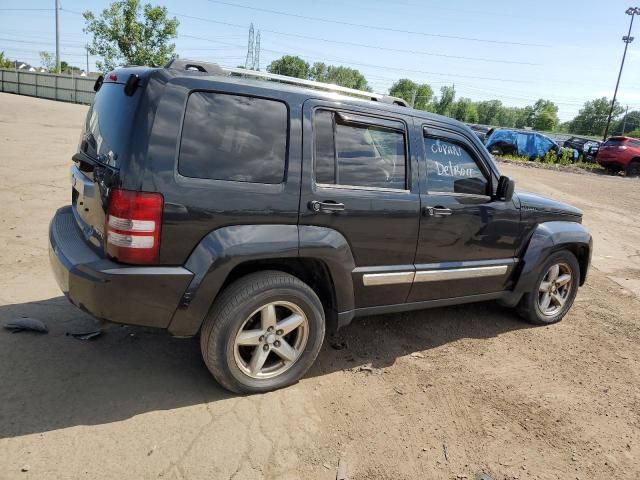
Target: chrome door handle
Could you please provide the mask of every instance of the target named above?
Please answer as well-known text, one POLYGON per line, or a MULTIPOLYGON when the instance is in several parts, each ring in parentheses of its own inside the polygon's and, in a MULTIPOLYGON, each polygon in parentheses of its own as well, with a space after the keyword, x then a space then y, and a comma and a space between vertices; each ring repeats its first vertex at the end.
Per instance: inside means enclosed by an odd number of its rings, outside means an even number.
POLYGON ((426 216, 439 217, 450 216, 453 212, 451 209, 439 206, 432 207, 426 206, 423 210, 423 214, 426 216))
POLYGON ((339 203, 332 201, 318 201, 314 200, 309 202, 309 209, 317 213, 330 213, 344 211, 345 207, 343 203, 339 203))

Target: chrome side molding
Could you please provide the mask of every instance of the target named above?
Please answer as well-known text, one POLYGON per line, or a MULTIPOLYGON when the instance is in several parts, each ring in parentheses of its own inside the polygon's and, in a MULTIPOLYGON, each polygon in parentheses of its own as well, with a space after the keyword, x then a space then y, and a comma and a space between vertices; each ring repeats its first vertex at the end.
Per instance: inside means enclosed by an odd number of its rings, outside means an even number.
POLYGON ((392 273, 381 273, 367 274, 363 275, 363 285, 368 286, 389 285, 398 284, 413 283, 415 274, 415 272, 394 272, 392 273))
POLYGON ((448 269, 426 270, 419 270, 415 272, 407 271, 387 273, 372 273, 364 274, 362 278, 364 286, 374 286, 418 283, 427 282, 452 280, 471 279, 506 275, 509 265, 495 265, 493 266, 471 267, 448 269))
POLYGON ((470 279, 497 276, 505 275, 509 267, 506 265, 502 265, 498 266, 474 267, 443 270, 416 271, 414 282, 425 282, 451 280, 470 279))

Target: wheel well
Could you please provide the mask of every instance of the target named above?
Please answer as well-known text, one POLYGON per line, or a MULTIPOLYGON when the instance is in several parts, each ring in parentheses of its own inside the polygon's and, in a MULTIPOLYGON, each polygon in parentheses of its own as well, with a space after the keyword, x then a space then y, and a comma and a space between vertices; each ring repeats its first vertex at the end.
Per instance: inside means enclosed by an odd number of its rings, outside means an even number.
POLYGON ((562 247, 572 252, 577 258, 580 269, 580 280, 579 285, 582 286, 586 280, 586 276, 588 268, 589 258, 589 247, 585 245, 575 244, 567 246, 562 247))
POLYGON ((266 270, 279 270, 293 275, 311 287, 318 296, 324 307, 328 329, 335 330, 337 326, 337 314, 334 284, 329 269, 324 262, 311 258, 277 258, 275 259, 264 259, 244 262, 233 268, 226 278, 221 288, 220 292, 230 284, 248 274, 266 270))

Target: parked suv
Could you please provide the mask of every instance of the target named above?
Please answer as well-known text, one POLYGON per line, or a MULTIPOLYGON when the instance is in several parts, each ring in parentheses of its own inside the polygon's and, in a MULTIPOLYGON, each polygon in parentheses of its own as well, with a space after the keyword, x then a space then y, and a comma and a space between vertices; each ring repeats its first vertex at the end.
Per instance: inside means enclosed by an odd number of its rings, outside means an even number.
POLYGON ((576 208, 528 193, 513 193, 514 182, 500 174, 487 150, 469 128, 455 120, 407 108, 399 99, 341 89, 367 98, 340 95, 327 85, 298 81, 314 88, 246 78, 260 75, 283 81, 283 77, 244 71, 243 75, 211 65, 181 60, 162 68, 122 68, 100 79, 71 168, 71 205, 59 209, 50 224, 50 261, 59 285, 72 303, 100 319, 121 323, 158 327, 180 337, 199 335, 204 362, 221 385, 235 392, 263 392, 291 384, 304 375, 319 353, 325 334, 349 323, 354 317, 497 299, 535 324, 552 324, 564 318, 586 277, 591 254, 591 236, 581 224, 582 213, 576 208))
POLYGON ((596 161, 605 168, 616 173, 624 169, 627 176, 640 176, 640 139, 621 136, 615 136, 608 139, 599 149, 596 157, 596 161))

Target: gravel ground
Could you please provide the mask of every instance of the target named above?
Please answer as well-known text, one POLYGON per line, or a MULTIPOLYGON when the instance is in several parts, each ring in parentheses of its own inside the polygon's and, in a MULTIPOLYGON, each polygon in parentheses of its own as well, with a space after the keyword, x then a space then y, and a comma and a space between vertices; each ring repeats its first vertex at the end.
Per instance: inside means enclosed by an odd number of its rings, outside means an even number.
POLYGON ((47 225, 55 209, 69 201, 68 169, 86 107, 0 93, 0 324, 23 315, 45 320, 51 329, 48 335, 0 332, 0 478, 214 479, 335 479, 339 461, 348 479, 473 479, 482 471, 497 479, 636 479, 640 477, 640 303, 640 180, 576 174, 506 165, 501 168, 517 180, 519 188, 549 195, 584 209, 585 222, 595 237, 594 267, 570 314, 558 325, 535 328, 521 321, 510 311, 491 303, 359 319, 340 333, 346 349, 324 348, 311 372, 295 386, 269 394, 240 397, 225 393, 207 373, 195 340, 180 340, 150 329, 114 326, 95 341, 80 341, 64 334, 92 329, 96 324, 62 298, 48 267, 47 225))

